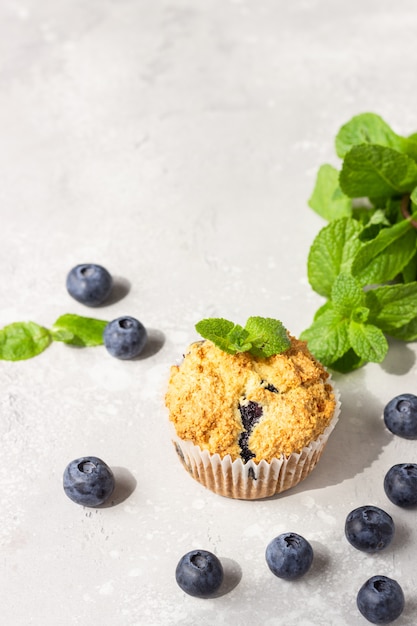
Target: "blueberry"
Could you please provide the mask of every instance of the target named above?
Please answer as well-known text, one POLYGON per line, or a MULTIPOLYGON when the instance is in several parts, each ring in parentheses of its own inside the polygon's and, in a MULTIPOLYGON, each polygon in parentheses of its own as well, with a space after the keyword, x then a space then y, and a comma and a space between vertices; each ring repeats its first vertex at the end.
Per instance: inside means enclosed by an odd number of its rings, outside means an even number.
POLYGON ((109 272, 102 266, 95 264, 79 264, 72 269, 67 276, 66 285, 68 293, 77 301, 88 306, 94 307, 103 303, 109 297, 112 287, 113 281, 109 272))
POLYGON ((380 508, 370 505, 359 507, 350 512, 346 519, 345 526, 345 535, 350 544, 359 550, 369 553, 377 552, 385 548, 390 544, 393 537, 395 528, 393 520, 391 516, 380 508))
POLYGON ((407 439, 417 439, 417 396, 407 393, 395 397, 385 406, 383 415, 386 427, 394 434, 407 439))
POLYGON ((306 574, 312 565, 313 557, 313 550, 310 544, 305 538, 298 534, 293 532, 286 532, 274 538, 268 545, 266 549, 265 556, 268 567, 277 577, 289 580, 295 580, 306 574))
POLYGON ((399 506, 404 507, 412 507, 417 505, 417 464, 413 463, 406 463, 393 465, 384 477, 384 489, 386 494, 390 501, 399 506))
POLYGON ((141 322, 132 317, 124 316, 109 322, 105 328, 103 336, 105 347, 112 356, 121 359, 131 359, 137 356, 142 352, 147 340, 147 331, 141 322))
POLYGON ((204 550, 192 550, 184 555, 177 564, 175 575, 176 581, 180 588, 189 595, 201 598, 207 598, 214 595, 220 587, 223 581, 224 576, 223 567, 220 561, 215 555, 208 551, 204 550))
POLYGON ((69 498, 78 504, 93 507, 103 504, 111 495, 114 489, 115 482, 113 473, 106 463, 99 458, 93 456, 77 458, 69 463, 64 471, 63 480, 64 491, 69 498))
POLYGON ((367 580, 360 589, 357 595, 357 606, 362 615, 369 621, 374 624, 387 624, 397 619, 403 611, 405 602, 402 589, 398 582, 392 579, 382 575, 376 575, 367 580))
POLYGON ((244 429, 239 438, 239 445, 241 449, 240 455, 245 463, 256 456, 248 447, 248 443, 250 435, 255 425, 260 419, 263 413, 262 407, 257 403, 253 401, 249 401, 247 404, 238 406, 240 412, 242 423, 244 429))
POLYGON ((279 393, 279 391, 272 383, 268 383, 264 380, 262 380, 261 383, 262 386, 267 390, 273 393, 279 393))

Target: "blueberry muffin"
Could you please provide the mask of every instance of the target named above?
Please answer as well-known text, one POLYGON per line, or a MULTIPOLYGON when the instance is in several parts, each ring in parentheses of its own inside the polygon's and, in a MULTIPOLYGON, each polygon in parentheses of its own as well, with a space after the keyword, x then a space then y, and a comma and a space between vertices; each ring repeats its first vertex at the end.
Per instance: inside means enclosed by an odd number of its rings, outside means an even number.
POLYGON ((290 340, 289 348, 282 353, 263 358, 244 352, 233 354, 226 353, 209 340, 192 343, 181 364, 172 367, 166 397, 166 405, 176 433, 174 441, 178 455, 189 473, 205 486, 222 495, 246 499, 266 497, 287 489, 306 477, 315 466, 337 419, 338 403, 328 372, 310 353, 305 342, 288 335, 290 340))

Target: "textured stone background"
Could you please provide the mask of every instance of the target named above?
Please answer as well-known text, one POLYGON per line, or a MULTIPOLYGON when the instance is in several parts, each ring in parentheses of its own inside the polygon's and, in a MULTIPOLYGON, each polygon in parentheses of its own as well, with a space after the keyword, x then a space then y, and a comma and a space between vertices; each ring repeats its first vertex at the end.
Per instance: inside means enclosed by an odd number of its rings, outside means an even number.
POLYGON ((1 622, 6 626, 73 626, 94 622, 106 626, 226 625, 245 622, 267 626, 359 626, 366 622, 356 610, 355 595, 365 578, 379 572, 392 576, 402 584, 409 604, 397 626, 413 626, 417 608, 415 558, 417 539, 413 513, 397 510, 383 495, 382 478, 392 463, 416 460, 415 443, 391 439, 381 425, 381 409, 394 394, 416 390, 416 347, 393 344, 384 366, 370 365, 355 374, 337 379, 343 405, 340 422, 316 471, 292 492, 267 502, 232 502, 206 491, 190 479, 174 457, 163 398, 170 365, 179 361, 188 343, 196 338, 194 323, 205 316, 218 315, 243 323, 250 314, 278 317, 296 334, 308 326, 320 301, 306 282, 306 259, 312 239, 324 222, 306 206, 320 163, 337 163, 332 143, 338 128, 356 113, 377 111, 401 134, 417 132, 416 54, 417 6, 414 0, 290 0, 205 0, 2 0, 0 4, 0 326, 27 319, 49 326, 64 312, 92 314, 65 293, 65 275, 75 263, 101 262, 129 288, 124 298, 93 312, 104 319, 133 314, 150 328, 153 343, 145 358, 132 362, 116 362, 101 348, 82 350, 56 343, 34 360, 0 364, 0 534, 1 622), (69 461, 84 454, 98 454, 114 468, 123 488, 114 507, 90 510, 75 506, 62 492, 62 472, 69 461), (228 572, 229 593, 212 600, 200 601, 184 595, 175 584, 174 569, 181 555, 194 547, 210 549, 221 557, 228 572), (371 502, 394 514, 398 531, 393 547, 374 558, 355 551, 343 538, 344 519, 351 509, 371 502), (263 559, 266 542, 287 529, 302 533, 311 541, 317 556, 310 575, 292 586, 272 577, 263 559))

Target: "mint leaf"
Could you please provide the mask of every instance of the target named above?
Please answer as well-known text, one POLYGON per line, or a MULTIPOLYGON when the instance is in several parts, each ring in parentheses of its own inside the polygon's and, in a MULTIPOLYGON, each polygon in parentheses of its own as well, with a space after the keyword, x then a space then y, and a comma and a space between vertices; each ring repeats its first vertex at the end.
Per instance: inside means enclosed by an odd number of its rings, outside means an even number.
POLYGON ((388 344, 383 332, 377 327, 371 324, 366 324, 351 321, 349 325, 349 341, 354 351, 359 357, 365 361, 381 363, 385 357, 388 350, 388 344))
POLYGON ((417 340, 417 315, 409 322, 398 328, 386 326, 385 329, 385 333, 396 339, 408 342, 415 341, 417 340))
POLYGON ((371 312, 370 321, 383 330, 389 330, 402 327, 412 321, 417 316, 417 282, 405 284, 396 284, 379 287, 368 291, 366 294, 366 300, 371 312))
POLYGON ((213 336, 224 337, 234 328, 235 324, 232 322, 223 318, 208 318, 202 320, 195 325, 196 330, 205 338, 207 339, 206 334, 213 336))
POLYGON ((307 265, 308 277, 311 286, 316 292, 328 299, 315 313, 312 325, 301 334, 315 356, 337 371, 344 372, 352 371, 369 361, 382 362, 388 348, 385 334, 409 342, 417 339, 417 132, 405 138, 399 135, 379 116, 373 113, 364 113, 354 117, 341 127, 336 137, 335 146, 337 154, 343 161, 338 182, 336 168, 326 164, 319 168, 315 187, 309 201, 311 208, 331 222, 317 234, 310 249, 307 265), (346 216, 337 218, 338 212, 347 208, 351 211, 346 216))
POLYGON ((360 241, 365 242, 374 239, 383 228, 391 226, 389 219, 387 218, 386 211, 382 209, 377 209, 373 211, 368 211, 368 218, 360 235, 360 241))
POLYGON ((222 350, 229 353, 233 354, 236 352, 230 347, 230 342, 227 337, 234 327, 234 323, 223 318, 210 318, 202 320, 195 325, 197 332, 205 339, 211 340, 214 343, 222 350))
POLYGON ((329 300, 317 309, 314 315, 314 320, 318 319, 323 313, 330 309, 333 309, 333 303, 329 300))
POLYGON ((339 359, 350 349, 351 345, 349 339, 349 319, 343 316, 330 305, 312 324, 308 329, 304 330, 301 334, 301 339, 307 341, 308 346, 313 355, 325 365, 329 366, 335 361, 339 359))
POLYGON ((401 273, 403 282, 408 283, 413 282, 417 277, 417 252, 402 270, 401 273))
POLYGON ((79 316, 75 314, 64 314, 58 318, 51 328, 52 337, 54 341, 58 341, 77 346, 87 347, 103 345, 103 333, 105 328, 108 323, 107 321, 87 317, 79 316))
POLYGON ((348 373, 353 371, 365 365, 366 361, 367 360, 363 359, 356 354, 353 349, 349 349, 341 358, 331 363, 331 368, 336 371, 342 373, 348 373))
POLYGON ((283 352, 289 348, 291 344, 287 331, 281 322, 272 318, 254 317, 249 317, 244 328, 248 333, 248 339, 252 344, 252 348, 248 351, 255 356, 265 358, 283 352))
POLYGON ((359 323, 365 323, 368 319, 370 311, 368 307, 363 306, 359 306, 354 309, 351 313, 351 320, 352 320, 359 323))
POLYGON ((345 317, 350 317, 353 310, 355 310, 363 307, 365 303, 365 295, 357 280, 352 275, 341 273, 335 279, 332 289, 331 297, 335 310, 345 317))
POLYGON ((339 179, 342 191, 351 198, 368 197, 384 197, 408 192, 417 185, 417 163, 406 155, 390 148, 377 145, 362 144, 351 148, 345 157, 339 179))
POLYGON ((240 325, 236 325, 232 322, 223 318, 210 318, 199 321, 195 326, 196 329, 203 338, 210 340, 218 347, 229 354, 235 354, 239 352, 246 351, 252 347, 252 344, 247 342, 248 333, 240 325))
POLYGON ((408 221, 404 220, 390 227, 382 229, 374 239, 366 243, 358 250, 351 267, 352 274, 357 278, 362 285, 383 283, 393 279, 404 269, 416 252, 417 240, 417 234, 408 221))
POLYGON ((43 352, 51 344, 51 335, 47 329, 33 322, 17 322, 6 326, 0 330, 0 359, 14 361, 29 359, 43 352))
POLYGON ((317 293, 326 297, 330 297, 333 284, 337 276, 341 273, 349 273, 352 262, 362 245, 358 238, 362 228, 354 218, 342 218, 331 222, 319 231, 310 249, 307 265, 309 283, 317 293))
POLYGON ((227 338, 229 342, 229 347, 230 351, 233 350, 233 353, 250 351, 252 344, 249 338, 249 334, 246 329, 239 325, 235 324, 231 331, 228 333, 227 338))
POLYGON ((417 161, 417 135, 413 135, 411 136, 403 139, 405 143, 403 144, 403 148, 402 150, 412 158, 417 161))
POLYGON ((204 338, 212 341, 217 347, 230 354, 235 354, 241 352, 249 352, 255 356, 265 358, 284 351, 289 348, 290 342, 287 332, 281 322, 271 318, 249 317, 244 328, 239 325, 222 318, 210 318, 202 320, 195 325, 196 330, 204 338))
POLYGON ((352 200, 341 191, 339 183, 339 173, 337 169, 328 164, 323 164, 318 171, 315 187, 309 201, 309 206, 320 216, 329 221, 343 217, 352 215, 352 200))
POLYGON ((375 144, 391 148, 400 151, 405 151, 407 144, 407 140, 396 134, 391 128, 379 115, 372 113, 363 113, 353 117, 351 120, 341 127, 336 137, 335 144, 337 155, 343 159, 353 146, 364 144, 375 144))

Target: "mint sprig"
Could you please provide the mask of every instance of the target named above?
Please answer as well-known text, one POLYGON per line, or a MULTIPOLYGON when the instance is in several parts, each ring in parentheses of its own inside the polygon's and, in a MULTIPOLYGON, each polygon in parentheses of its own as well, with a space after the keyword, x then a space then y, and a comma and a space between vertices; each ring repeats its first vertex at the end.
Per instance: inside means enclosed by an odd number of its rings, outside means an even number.
POLYGON ((93 318, 80 316, 75 314, 64 314, 58 318, 51 328, 52 339, 56 341, 61 341, 68 344, 84 347, 98 346, 103 344, 103 333, 108 322, 106 321, 93 318))
POLYGON ((290 347, 291 343, 287 331, 281 322, 272 318, 256 317, 249 317, 244 327, 223 318, 213 318, 203 319, 195 325, 197 332, 205 339, 211 340, 215 345, 225 352, 232 354, 247 352, 259 358, 266 358, 285 351, 290 347))
POLYGON ((40 354, 55 340, 79 347, 103 345, 103 331, 108 322, 102 320, 70 314, 66 314, 59 317, 50 330, 33 322, 15 322, 0 329, 0 360, 18 361, 32 358, 40 354))
POLYGON ((33 322, 20 322, 9 324, 0 330, 0 359, 14 361, 27 359, 36 356, 45 350, 50 344, 52 340, 50 333, 47 329, 33 322))
POLYGON ((307 265, 309 283, 314 290, 326 299, 317 312, 311 325, 300 336, 308 342, 310 349, 324 364, 338 371, 349 372, 369 362, 382 362, 388 351, 388 336, 413 342, 417 337, 417 134, 402 138, 379 116, 372 113, 365 113, 354 117, 340 129, 335 142, 336 153, 342 160, 340 171, 327 164, 320 166, 313 192, 309 201, 309 206, 329 223, 320 230, 310 248, 307 265))

